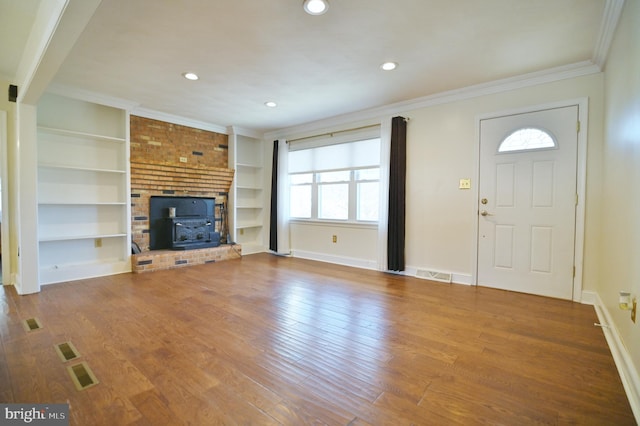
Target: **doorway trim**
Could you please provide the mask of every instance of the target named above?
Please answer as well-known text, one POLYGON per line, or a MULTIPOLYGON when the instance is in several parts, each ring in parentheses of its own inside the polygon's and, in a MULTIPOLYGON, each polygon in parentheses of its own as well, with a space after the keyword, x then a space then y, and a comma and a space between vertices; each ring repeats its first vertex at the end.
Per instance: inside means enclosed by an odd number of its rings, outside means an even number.
MULTIPOLYGON (((584 241, 586 194, 586 177, 588 130, 588 98, 574 99, 511 109, 478 115, 475 122, 476 142, 474 150, 475 180, 478 184, 480 177, 480 121, 510 115, 528 113, 543 110, 573 106, 578 106, 578 114, 580 125, 578 135, 576 180, 577 184, 577 196, 574 249, 574 256, 575 274, 573 282, 573 301, 583 303, 582 287, 583 275, 584 241)), ((478 286, 478 255, 479 227, 477 217, 479 213, 478 207, 479 193, 479 185, 476 183, 474 193, 474 204, 473 208, 474 222, 474 235, 472 255, 472 285, 478 286)))
POLYGON ((7 140, 7 111, 0 111, 0 166, 1 204, 1 223, 0 230, 1 234, 0 243, 3 255, 1 259, 2 269, 2 285, 8 285, 13 284, 11 280, 10 261, 9 225, 8 180, 8 162, 7 157, 8 153, 7 140))

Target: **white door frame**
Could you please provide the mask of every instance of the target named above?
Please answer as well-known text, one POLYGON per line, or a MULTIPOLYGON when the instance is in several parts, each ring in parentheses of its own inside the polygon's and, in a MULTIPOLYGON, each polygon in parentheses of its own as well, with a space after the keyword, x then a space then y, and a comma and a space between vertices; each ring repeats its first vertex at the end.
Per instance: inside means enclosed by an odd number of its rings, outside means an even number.
POLYGON ((480 168, 480 124, 482 120, 549 109, 565 107, 577 105, 580 128, 578 135, 577 158, 577 193, 578 197, 576 211, 574 254, 575 275, 573 283, 573 301, 582 302, 583 263, 584 251, 585 208, 586 194, 586 171, 588 132, 588 98, 575 99, 500 111, 477 116, 475 125, 476 133, 476 142, 474 151, 475 177, 474 204, 473 208, 474 222, 474 236, 472 258, 472 285, 478 285, 478 246, 479 236, 478 211, 480 168))
POLYGON ((9 200, 8 192, 9 188, 8 181, 8 164, 7 155, 8 151, 7 144, 7 115, 6 111, 0 111, 0 173, 1 181, 0 181, 2 197, 2 205, 1 229, 0 227, 1 235, 0 243, 2 250, 2 285, 14 284, 11 282, 10 259, 11 251, 9 241, 9 200))

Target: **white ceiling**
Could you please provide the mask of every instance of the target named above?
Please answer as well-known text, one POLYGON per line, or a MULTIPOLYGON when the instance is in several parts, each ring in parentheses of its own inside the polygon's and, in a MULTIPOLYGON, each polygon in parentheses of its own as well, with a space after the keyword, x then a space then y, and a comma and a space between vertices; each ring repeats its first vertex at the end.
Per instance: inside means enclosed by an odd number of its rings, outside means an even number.
MULTIPOLYGON (((223 126, 233 125, 259 131, 279 129, 366 109, 397 103, 446 91, 593 59, 601 34, 606 0, 330 0, 329 12, 319 17, 304 14, 300 0, 103 0, 54 79, 54 83, 135 102, 142 108, 223 126), (396 71, 384 72, 378 66, 388 59, 400 63, 396 71), (180 74, 191 70, 201 76, 198 82, 187 81, 180 74), (271 100, 279 103, 276 109, 266 108, 263 103, 271 100)), ((39 0, 0 0, 3 16, 8 4, 19 14, 17 4, 38 4, 39 0)), ((5 65, 5 53, 15 62, 15 52, 6 52, 2 42, 0 71, 10 75, 11 63, 5 65)))

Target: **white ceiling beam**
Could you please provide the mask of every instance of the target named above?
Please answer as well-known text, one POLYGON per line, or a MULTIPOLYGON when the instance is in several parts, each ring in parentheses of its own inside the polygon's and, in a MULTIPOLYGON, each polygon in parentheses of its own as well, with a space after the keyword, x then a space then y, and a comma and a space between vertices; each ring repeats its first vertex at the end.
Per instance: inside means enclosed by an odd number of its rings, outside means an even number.
POLYGON ((19 101, 29 104, 36 104, 40 97, 52 80, 73 46, 100 4, 102 0, 48 0, 41 3, 15 77, 19 87, 19 101))

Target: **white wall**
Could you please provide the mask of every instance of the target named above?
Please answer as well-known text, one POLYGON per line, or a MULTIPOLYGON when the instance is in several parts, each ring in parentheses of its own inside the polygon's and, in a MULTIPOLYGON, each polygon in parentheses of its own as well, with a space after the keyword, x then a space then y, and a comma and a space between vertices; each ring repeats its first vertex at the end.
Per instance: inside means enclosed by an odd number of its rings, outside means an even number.
MULTIPOLYGON (((474 225, 477 220, 475 190, 459 190, 460 178, 472 178, 472 189, 477 184, 474 180, 477 168, 476 150, 478 142, 477 119, 480 115, 531 106, 588 97, 590 101, 589 140, 589 152, 599 152, 602 138, 602 74, 596 74, 454 102, 407 112, 410 119, 408 130, 407 235, 406 257, 408 266, 450 272, 470 278, 472 274, 475 239, 474 225)), ((587 168, 589 172, 587 184, 587 209, 597 201, 600 192, 594 189, 599 179, 600 163, 598 155, 589 155, 587 168)), ((591 214, 587 219, 585 258, 594 256, 593 248, 597 246, 597 222, 591 214)), ((593 276, 596 266, 589 262, 587 276, 593 276)), ((596 285, 592 278, 586 278, 585 287, 592 288, 596 285)))
MULTIPOLYGON (((584 289, 595 289, 598 270, 599 209, 593 209, 600 203, 601 152, 603 128, 602 115, 603 93, 603 74, 593 74, 574 78, 406 111, 402 115, 409 117, 407 140, 407 217, 406 262, 408 272, 417 268, 453 273, 455 282, 471 283, 475 238, 474 223, 477 219, 475 190, 458 190, 460 178, 472 178, 472 188, 477 166, 475 156, 478 140, 476 121, 479 115, 512 109, 582 98, 589 98, 588 154, 585 246, 584 289)), ((332 235, 345 232, 343 228, 328 227, 312 229, 295 225, 291 228, 292 252, 313 252, 319 256, 344 257, 344 263, 350 264, 349 258, 376 265, 377 231, 365 231, 358 237, 349 233, 348 246, 341 246, 341 238, 337 244, 330 244, 332 235)))
POLYGON ((291 248, 293 256, 371 269, 377 269, 377 243, 378 233, 377 228, 317 223, 307 223, 295 222, 290 225, 291 248), (334 244, 333 240, 334 234, 337 239, 334 244))
MULTIPOLYGON (((636 387, 640 382, 638 375, 640 368, 640 313, 635 324, 631 321, 629 312, 618 309, 618 291, 629 290, 640 299, 640 191, 636 185, 640 180, 640 0, 627 0, 625 5, 605 69, 605 134, 602 154, 603 168, 602 226, 601 245, 599 252, 601 271, 596 289, 635 367, 636 387)), ((640 389, 636 388, 636 402, 640 403, 640 389)), ((635 415, 640 416, 640 411, 635 415)))

